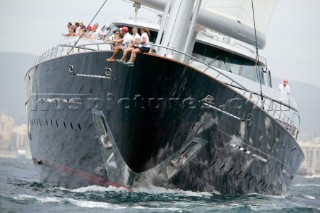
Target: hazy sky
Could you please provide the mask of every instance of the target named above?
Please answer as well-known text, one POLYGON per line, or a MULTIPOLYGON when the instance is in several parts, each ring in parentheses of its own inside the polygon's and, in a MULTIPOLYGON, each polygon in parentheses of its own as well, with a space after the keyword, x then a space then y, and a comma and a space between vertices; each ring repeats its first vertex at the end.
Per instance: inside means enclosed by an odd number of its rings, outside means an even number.
MULTIPOLYGON (((309 83, 320 87, 320 26, 319 22, 320 18, 320 0, 280 0, 267 35, 267 44, 265 49, 260 53, 267 58, 269 67, 274 75, 281 78, 286 78, 290 81, 299 81, 309 83)), ((43 52, 59 43, 63 39, 61 33, 66 32, 66 22, 82 21, 87 25, 105 0, 0 0, 0 25, 2 28, 0 35, 0 51, 4 51, 28 53, 39 55, 43 52)), ((101 25, 110 23, 114 17, 123 17, 134 16, 134 10, 131 4, 126 3, 121 0, 108 0, 105 6, 95 20, 101 25)), ((151 11, 140 10, 140 17, 147 17, 154 20, 155 16, 151 11)))

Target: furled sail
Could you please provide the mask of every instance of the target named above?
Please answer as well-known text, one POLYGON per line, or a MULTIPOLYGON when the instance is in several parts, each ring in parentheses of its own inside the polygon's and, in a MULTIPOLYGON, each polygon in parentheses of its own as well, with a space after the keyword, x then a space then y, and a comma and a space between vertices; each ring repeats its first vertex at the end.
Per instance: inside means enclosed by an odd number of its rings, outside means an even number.
MULTIPOLYGON (((253 14, 252 9, 252 4, 251 0, 202 0, 202 9, 207 12, 213 14, 220 15, 226 18, 226 22, 230 22, 231 23, 235 21, 239 23, 235 27, 239 29, 239 34, 243 33, 242 29, 252 41, 252 32, 254 32, 253 14)), ((260 43, 259 47, 263 48, 265 44, 265 38, 273 13, 278 2, 278 0, 253 0, 254 7, 255 13, 255 17, 256 27, 258 35, 258 43, 260 43)), ((255 38, 253 40, 255 43, 255 38)))
MULTIPOLYGON (((252 45, 256 44, 251 0, 202 0, 202 4, 198 19, 198 24, 210 29, 217 31, 252 45)), ((266 33, 268 28, 274 11, 277 4, 278 0, 253 0, 255 12, 257 35, 257 40, 258 48, 263 49, 266 43, 266 33)), ((154 9, 162 11, 164 10, 166 3, 170 0, 131 0, 133 1, 154 9)))

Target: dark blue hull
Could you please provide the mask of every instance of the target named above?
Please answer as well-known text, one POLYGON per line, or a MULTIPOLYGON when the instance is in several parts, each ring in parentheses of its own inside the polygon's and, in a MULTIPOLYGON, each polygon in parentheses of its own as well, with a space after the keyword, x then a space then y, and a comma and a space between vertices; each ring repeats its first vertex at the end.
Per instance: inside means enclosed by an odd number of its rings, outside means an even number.
POLYGON ((192 68, 178 62, 153 55, 139 55, 133 68, 117 63, 111 63, 104 61, 112 52, 90 52, 61 57, 41 63, 31 69, 26 78, 28 86, 28 99, 27 106, 28 112, 30 145, 34 160, 41 168, 41 176, 44 181, 54 184, 73 188, 94 184, 124 186, 129 188, 145 184, 152 184, 170 188, 198 191, 218 191, 224 194, 243 194, 248 193, 281 194, 291 182, 304 157, 302 151, 293 137, 276 121, 265 112, 230 87, 192 68), (101 139, 102 134, 108 135, 108 143, 112 148, 106 146, 101 139))

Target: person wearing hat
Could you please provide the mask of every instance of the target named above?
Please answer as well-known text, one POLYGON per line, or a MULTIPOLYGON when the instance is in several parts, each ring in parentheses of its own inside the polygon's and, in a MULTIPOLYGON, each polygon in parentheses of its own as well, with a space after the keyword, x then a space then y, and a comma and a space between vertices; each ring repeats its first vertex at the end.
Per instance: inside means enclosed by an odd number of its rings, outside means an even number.
POLYGON ((92 26, 88 25, 90 26, 87 26, 85 35, 83 36, 86 38, 92 38, 93 30, 92 26))
POLYGON ((278 89, 282 94, 290 95, 291 91, 290 92, 290 88, 288 84, 288 80, 284 80, 282 84, 279 84, 278 89))
POLYGON ((132 38, 132 36, 129 32, 128 28, 126 27, 122 27, 122 32, 124 36, 123 37, 123 41, 124 39, 123 44, 123 49, 128 48, 128 46, 132 38))
POLYGON ((128 29, 127 27, 123 27, 120 29, 120 33, 123 35, 121 39, 122 40, 122 44, 123 45, 114 47, 114 52, 112 56, 110 58, 106 59, 106 61, 111 62, 117 61, 116 60, 116 58, 119 53, 125 49, 129 47, 128 46, 131 40, 132 36, 128 31, 128 29))

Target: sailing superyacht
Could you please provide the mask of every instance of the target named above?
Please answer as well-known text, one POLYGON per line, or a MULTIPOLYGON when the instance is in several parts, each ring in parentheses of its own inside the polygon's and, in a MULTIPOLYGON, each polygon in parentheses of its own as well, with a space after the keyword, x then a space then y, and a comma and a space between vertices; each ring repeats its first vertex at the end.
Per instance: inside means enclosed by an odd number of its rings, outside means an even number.
POLYGON ((114 29, 126 26, 130 30, 134 27, 147 27, 151 33, 151 52, 137 55, 134 66, 105 61, 113 54, 109 43, 84 39, 57 45, 43 54, 26 74, 27 91, 28 135, 34 163, 39 167, 42 181, 56 185, 73 188, 90 185, 123 187, 130 190, 136 187, 154 185, 162 187, 196 191, 217 192, 224 194, 246 194, 250 193, 281 194, 290 185, 304 157, 297 141, 300 119, 298 109, 292 96, 282 94, 272 87, 271 74, 265 59, 257 53, 266 46, 266 32, 277 2, 272 0, 131 0, 137 12, 142 5, 159 11, 161 18, 160 24, 144 22, 137 19, 124 18, 116 19, 109 28, 107 36, 111 35, 114 29))

